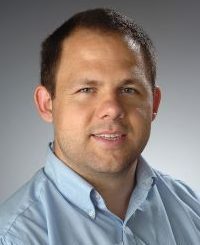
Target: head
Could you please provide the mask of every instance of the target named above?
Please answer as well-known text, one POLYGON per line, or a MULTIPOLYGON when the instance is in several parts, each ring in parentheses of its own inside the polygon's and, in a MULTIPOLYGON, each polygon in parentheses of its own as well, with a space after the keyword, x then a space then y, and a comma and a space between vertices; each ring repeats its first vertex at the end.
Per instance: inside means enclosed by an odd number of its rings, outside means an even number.
POLYGON ((112 10, 106 9, 97 9, 83 12, 74 16, 66 22, 44 41, 42 51, 41 85, 35 89, 35 102, 42 118, 49 122, 53 122, 54 128, 54 145, 56 155, 67 165, 86 178, 92 175, 106 174, 114 175, 123 173, 130 170, 136 163, 148 140, 150 134, 151 124, 157 112, 160 100, 160 89, 155 85, 156 71, 152 42, 140 27, 126 17, 112 10))

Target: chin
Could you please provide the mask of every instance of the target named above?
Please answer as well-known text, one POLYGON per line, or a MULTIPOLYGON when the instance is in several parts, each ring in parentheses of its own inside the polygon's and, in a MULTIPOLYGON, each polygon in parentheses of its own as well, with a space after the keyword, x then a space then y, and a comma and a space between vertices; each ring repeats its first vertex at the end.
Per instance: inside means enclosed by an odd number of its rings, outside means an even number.
POLYGON ((111 159, 107 160, 102 160, 96 163, 95 165, 93 164, 92 168, 96 170, 96 172, 108 174, 118 174, 123 172, 129 169, 134 165, 134 161, 127 161, 121 160, 121 162, 118 158, 118 160, 114 159, 111 159))

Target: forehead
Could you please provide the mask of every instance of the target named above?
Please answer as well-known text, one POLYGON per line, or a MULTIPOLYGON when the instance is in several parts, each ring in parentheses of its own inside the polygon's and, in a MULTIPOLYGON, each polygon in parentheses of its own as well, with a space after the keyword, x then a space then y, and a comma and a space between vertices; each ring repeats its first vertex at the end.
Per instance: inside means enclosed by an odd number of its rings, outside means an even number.
POLYGON ((57 79, 63 78, 67 76, 70 80, 70 76, 75 76, 93 75, 101 77, 107 75, 108 79, 112 76, 113 80, 115 76, 117 78, 120 76, 126 76, 128 72, 140 74, 140 76, 142 72, 144 76, 144 66, 140 48, 139 44, 138 44, 127 37, 125 37, 117 33, 111 33, 99 31, 95 31, 87 29, 78 29, 67 38, 63 41, 60 62, 57 72, 57 79))
POLYGON ((118 33, 105 32, 101 31, 87 29, 85 28, 81 28, 72 33, 70 36, 63 41, 62 49, 62 53, 61 57, 67 56, 67 55, 73 58, 74 56, 79 55, 80 58, 91 59, 95 59, 103 57, 103 58, 108 60, 113 58, 117 61, 122 60, 129 62, 135 62, 136 57, 138 59, 140 55, 140 45, 128 37, 127 36, 123 36, 118 33))

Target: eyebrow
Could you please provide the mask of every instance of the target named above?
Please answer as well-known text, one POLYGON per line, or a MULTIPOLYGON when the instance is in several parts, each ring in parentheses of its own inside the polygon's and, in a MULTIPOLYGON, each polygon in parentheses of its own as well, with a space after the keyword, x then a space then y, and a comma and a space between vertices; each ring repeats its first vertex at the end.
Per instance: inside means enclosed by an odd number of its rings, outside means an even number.
POLYGON ((95 80, 84 79, 76 82, 78 85, 88 85, 93 86, 98 85, 102 83, 101 81, 95 80))
MULTIPOLYGON (((74 83, 75 84, 80 86, 81 85, 85 86, 86 85, 91 86, 95 86, 103 84, 103 82, 99 80, 95 80, 91 79, 92 80, 86 79, 82 79, 84 80, 79 80, 74 83)), ((119 86, 130 85, 134 85, 140 83, 140 79, 136 78, 138 79, 134 78, 136 79, 132 78, 126 78, 128 79, 123 79, 123 80, 119 82, 119 86)))
POLYGON ((140 79, 125 79, 121 81, 120 84, 123 85, 133 85, 138 84, 140 79))

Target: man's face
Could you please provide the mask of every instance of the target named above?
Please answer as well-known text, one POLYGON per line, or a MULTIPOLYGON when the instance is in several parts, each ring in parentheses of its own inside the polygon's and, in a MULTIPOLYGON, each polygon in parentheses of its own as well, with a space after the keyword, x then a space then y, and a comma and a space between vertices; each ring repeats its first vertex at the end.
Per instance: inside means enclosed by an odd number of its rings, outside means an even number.
POLYGON ((53 119, 55 139, 55 154, 70 167, 83 176, 99 174, 119 174, 131 168, 145 146, 149 137, 153 110, 153 95, 151 86, 145 74, 144 64, 141 55, 139 46, 116 34, 106 34, 83 29, 77 31, 64 41, 61 59, 58 67, 56 79, 56 94, 53 100, 53 119))

